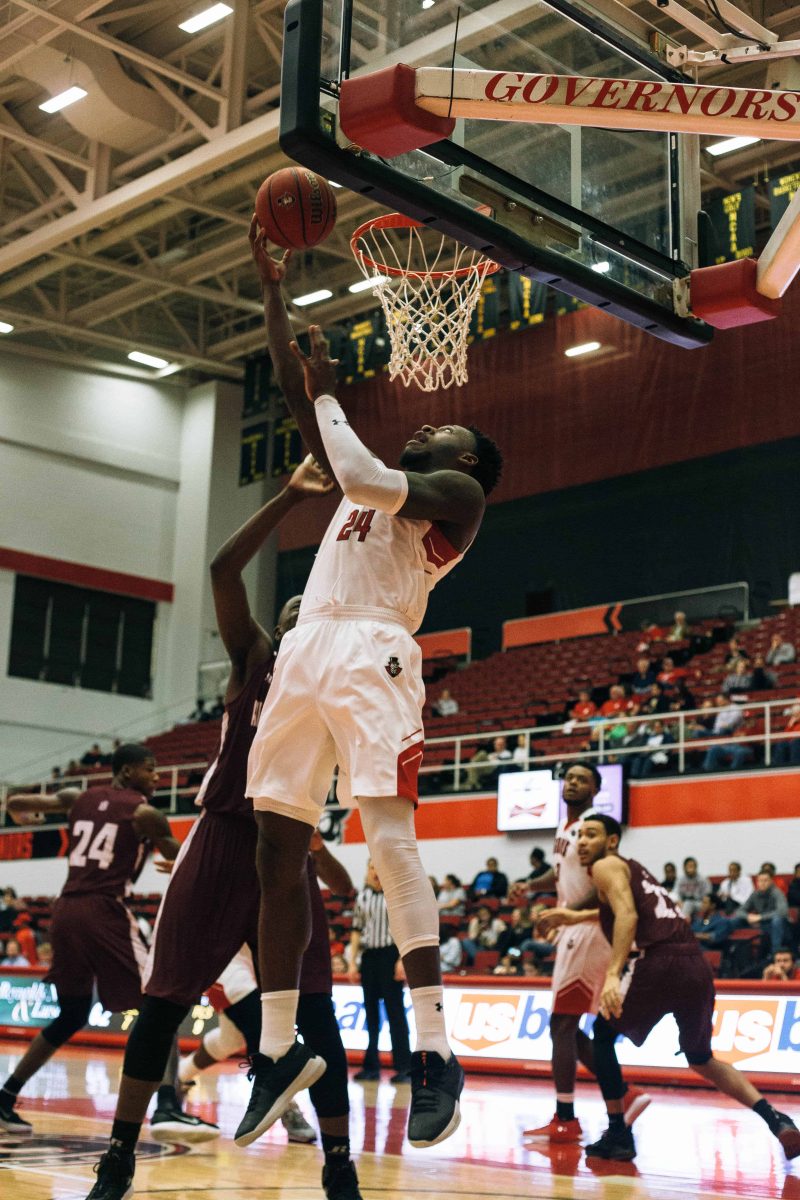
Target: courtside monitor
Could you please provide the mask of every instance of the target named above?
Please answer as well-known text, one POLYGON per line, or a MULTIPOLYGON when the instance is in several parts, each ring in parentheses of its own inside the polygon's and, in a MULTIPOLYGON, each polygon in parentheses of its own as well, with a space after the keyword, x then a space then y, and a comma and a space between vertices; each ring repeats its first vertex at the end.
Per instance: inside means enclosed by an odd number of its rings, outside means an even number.
POLYGON ((441 0, 426 7, 415 0, 292 0, 285 10, 281 106, 281 146, 289 156, 327 178, 476 249, 518 276, 587 302, 670 342, 692 348, 710 341, 712 328, 689 315, 681 283, 696 264, 697 221, 700 205, 698 137, 674 133, 458 117, 421 149, 380 154, 357 143, 342 126, 362 131, 360 140, 374 142, 369 103, 354 127, 346 113, 350 82, 369 76, 365 95, 398 66, 528 73, 627 81, 629 87, 693 81, 652 52, 646 35, 614 24, 587 0, 441 0))
MULTIPOLYGON (((497 829, 501 832, 554 830, 566 814, 566 807, 561 797, 562 781, 554 777, 549 768, 523 772, 508 772, 500 775, 498 781, 497 829)), ((624 781, 621 763, 599 766, 603 786, 592 803, 592 810, 612 816, 622 824, 624 811, 624 781)))

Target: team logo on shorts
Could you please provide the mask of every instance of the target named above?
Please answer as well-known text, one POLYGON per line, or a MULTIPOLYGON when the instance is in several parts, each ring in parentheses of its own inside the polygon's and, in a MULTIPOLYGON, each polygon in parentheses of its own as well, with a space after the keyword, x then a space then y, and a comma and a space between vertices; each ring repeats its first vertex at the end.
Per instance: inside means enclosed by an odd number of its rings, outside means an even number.
POLYGON ((401 672, 403 668, 396 656, 390 656, 385 666, 385 669, 388 675, 392 678, 396 678, 401 672))

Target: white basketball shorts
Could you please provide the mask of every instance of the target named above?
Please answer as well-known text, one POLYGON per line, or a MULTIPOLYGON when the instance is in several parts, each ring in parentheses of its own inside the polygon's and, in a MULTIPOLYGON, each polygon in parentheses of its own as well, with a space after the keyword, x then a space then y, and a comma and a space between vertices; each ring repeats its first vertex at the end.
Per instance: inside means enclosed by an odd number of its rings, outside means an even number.
POLYGON ((316 825, 328 794, 335 764, 339 764, 339 797, 345 804, 353 797, 402 796, 416 803, 418 770, 424 749, 422 710, 424 700, 419 647, 402 624, 367 618, 334 619, 327 617, 302 621, 282 639, 274 676, 249 756, 247 793, 257 810, 279 812, 316 825))
POLYGON ((598 1012, 601 992, 611 957, 611 947, 597 923, 586 923, 578 925, 563 927, 556 946, 556 959, 552 979, 553 1013, 579 1015, 586 1013, 594 1014, 598 1012))

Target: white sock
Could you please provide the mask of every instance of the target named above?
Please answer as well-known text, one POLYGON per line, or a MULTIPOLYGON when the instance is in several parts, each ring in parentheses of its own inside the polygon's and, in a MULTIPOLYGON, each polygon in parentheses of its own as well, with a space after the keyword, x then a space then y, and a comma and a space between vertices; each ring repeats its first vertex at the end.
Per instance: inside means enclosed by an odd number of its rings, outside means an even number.
POLYGON ((194 1053, 180 1059, 178 1067, 178 1077, 181 1082, 186 1083, 197 1078, 200 1074, 200 1070, 197 1066, 194 1059, 194 1053))
POLYGON ((274 1060, 278 1059, 288 1052, 295 1040, 295 1029, 296 1013, 299 996, 299 989, 261 994, 262 1022, 259 1048, 261 1053, 274 1060))
POLYGON ((445 1027, 443 993, 442 985, 412 989, 410 993, 415 1017, 416 1029, 416 1051, 424 1050, 438 1053, 445 1062, 449 1060, 451 1053, 445 1027))

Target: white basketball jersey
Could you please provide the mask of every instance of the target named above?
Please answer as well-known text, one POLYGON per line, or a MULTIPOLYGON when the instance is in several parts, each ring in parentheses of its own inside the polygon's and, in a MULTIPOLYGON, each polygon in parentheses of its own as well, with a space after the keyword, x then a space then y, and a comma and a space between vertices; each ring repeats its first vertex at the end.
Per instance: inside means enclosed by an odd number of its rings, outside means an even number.
POLYGON ((556 886, 558 905, 562 907, 572 905, 579 902, 594 889, 587 869, 580 864, 577 853, 577 843, 581 822, 581 816, 570 821, 565 817, 557 827, 553 856, 553 864, 556 875, 556 886))
POLYGON ((412 634, 418 629, 426 611, 428 595, 437 582, 464 557, 452 547, 435 523, 401 518, 368 508, 360 508, 344 497, 324 536, 303 595, 299 617, 342 615, 348 608, 367 616, 381 610, 399 618, 412 634))

